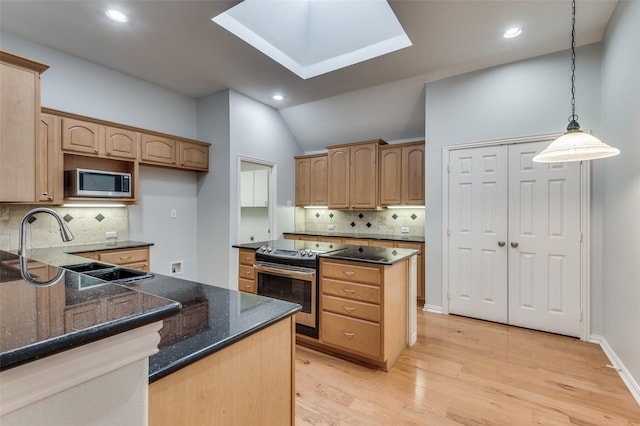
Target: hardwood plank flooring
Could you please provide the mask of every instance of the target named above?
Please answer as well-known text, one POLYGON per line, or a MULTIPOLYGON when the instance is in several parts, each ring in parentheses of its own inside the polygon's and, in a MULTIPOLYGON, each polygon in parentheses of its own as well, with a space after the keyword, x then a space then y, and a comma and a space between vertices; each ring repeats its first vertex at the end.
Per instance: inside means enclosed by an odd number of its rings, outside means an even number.
POLYGON ((640 425, 640 408, 614 369, 607 367, 609 361, 599 346, 572 338, 461 317, 432 314, 418 310, 418 343, 413 347, 404 351, 392 369, 387 373, 324 354, 298 345, 296 357, 296 425, 588 425, 640 425))

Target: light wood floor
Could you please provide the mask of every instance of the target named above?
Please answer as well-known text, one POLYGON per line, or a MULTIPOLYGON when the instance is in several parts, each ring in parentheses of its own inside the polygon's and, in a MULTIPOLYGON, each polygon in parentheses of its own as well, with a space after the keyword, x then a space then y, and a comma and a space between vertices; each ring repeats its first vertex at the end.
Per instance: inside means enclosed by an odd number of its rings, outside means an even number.
POLYGON ((418 311, 418 344, 406 350, 388 374, 320 353, 298 345, 296 359, 296 425, 539 425, 640 425, 640 408, 614 369, 605 366, 610 362, 599 346, 566 337, 455 316, 439 315, 418 311))

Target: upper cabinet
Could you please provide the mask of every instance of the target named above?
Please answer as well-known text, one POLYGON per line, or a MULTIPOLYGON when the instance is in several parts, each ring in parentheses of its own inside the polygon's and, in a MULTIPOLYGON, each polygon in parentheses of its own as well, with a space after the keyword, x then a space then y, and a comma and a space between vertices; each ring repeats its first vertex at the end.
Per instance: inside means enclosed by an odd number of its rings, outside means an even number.
POLYGON ((411 143, 381 146, 379 150, 380 164, 380 202, 382 206, 395 205, 425 205, 425 147, 424 142, 415 142, 411 143))
POLYGON ((263 169, 241 171, 241 189, 240 193, 241 201, 241 207, 268 207, 269 185, 269 169, 263 169))
POLYGON ((327 195, 328 176, 327 174, 328 170, 327 166, 328 160, 327 154, 313 155, 295 157, 295 170, 296 192, 295 196, 296 206, 326 206, 328 202, 327 195))
POLYGON ((36 201, 40 203, 53 204, 61 204, 63 195, 62 168, 62 153, 59 148, 60 144, 60 119, 50 114, 41 113, 40 116, 39 137, 36 146, 36 201))
POLYGON ((0 169, 0 202, 38 202, 41 198, 36 187, 36 171, 38 167, 36 163, 36 148, 40 135, 40 74, 46 70, 48 66, 5 52, 0 51, 0 161, 2 165, 0 169))
POLYGON ((379 207, 378 190, 378 147, 387 143, 381 140, 374 140, 342 145, 336 145, 328 147, 328 207, 335 209, 355 209, 359 210, 370 209, 375 209, 379 207))
POLYGON ((62 118, 62 149, 67 152, 110 158, 114 158, 128 160, 136 160, 137 156, 140 134, 137 132, 99 124, 92 122, 68 118, 62 118))
POLYGON ((147 134, 143 134, 141 144, 141 164, 157 165, 203 171, 208 171, 209 163, 209 144, 187 141, 147 134))

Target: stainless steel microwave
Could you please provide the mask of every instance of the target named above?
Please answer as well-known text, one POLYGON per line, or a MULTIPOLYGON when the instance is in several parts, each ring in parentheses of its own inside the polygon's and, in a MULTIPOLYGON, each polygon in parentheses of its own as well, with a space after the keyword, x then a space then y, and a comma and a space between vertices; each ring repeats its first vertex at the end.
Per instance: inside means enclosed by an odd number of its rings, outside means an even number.
POLYGON ((98 170, 82 169, 78 168, 64 172, 64 197, 94 197, 117 198, 124 198, 131 197, 131 174, 122 172, 114 172, 98 170))

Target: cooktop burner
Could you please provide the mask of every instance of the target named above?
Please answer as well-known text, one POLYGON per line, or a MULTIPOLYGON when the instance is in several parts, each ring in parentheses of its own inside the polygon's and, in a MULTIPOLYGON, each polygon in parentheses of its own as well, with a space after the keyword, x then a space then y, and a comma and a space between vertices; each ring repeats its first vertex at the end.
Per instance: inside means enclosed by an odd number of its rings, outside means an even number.
POLYGON ((326 253, 341 250, 347 247, 341 244, 306 241, 281 239, 268 242, 256 250, 256 260, 267 260, 273 262, 304 265, 315 263, 318 254, 326 253))

